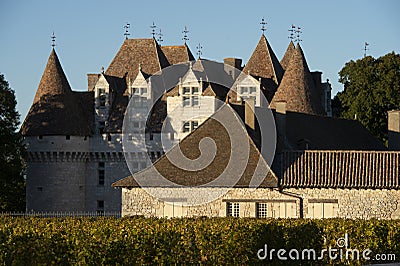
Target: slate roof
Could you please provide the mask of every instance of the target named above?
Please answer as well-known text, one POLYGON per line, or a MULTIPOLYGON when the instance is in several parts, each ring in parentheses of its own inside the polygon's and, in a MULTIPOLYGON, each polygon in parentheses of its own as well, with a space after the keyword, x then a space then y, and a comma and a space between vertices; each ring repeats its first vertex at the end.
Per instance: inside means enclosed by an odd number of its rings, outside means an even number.
POLYGON ((271 102, 271 108, 275 108, 275 102, 286 101, 286 109, 289 111, 311 114, 324 115, 324 113, 321 102, 321 93, 317 91, 311 74, 304 56, 304 54, 299 44, 297 44, 281 82, 271 102))
POLYGON ((195 60, 195 58, 186 44, 182 45, 176 46, 161 46, 161 48, 167 59, 170 65, 187 62, 187 61, 191 61, 195 60))
POLYGON ((21 133, 25 136, 54 135, 70 135, 87 136, 93 134, 94 118, 94 97, 93 92, 73 92, 70 87, 68 81, 62 68, 54 48, 50 55, 45 69, 38 87, 34 101, 21 128, 21 133))
POLYGON ((291 58, 295 50, 295 47, 292 41, 291 40, 282 59, 280 62, 281 65, 284 70, 286 70, 289 64, 291 58))
POLYGON ((251 139, 247 134, 245 129, 232 109, 227 105, 225 105, 209 118, 194 131, 155 162, 152 166, 112 184, 115 187, 138 187, 141 182, 146 181, 146 186, 155 186, 159 187, 168 186, 168 183, 159 182, 155 178, 159 172, 167 179, 177 184, 185 186, 195 186, 204 185, 207 187, 226 187, 226 182, 217 182, 214 184, 209 184, 228 168, 228 178, 238 177, 238 181, 234 187, 249 187, 259 160, 260 158, 260 165, 256 175, 257 179, 261 180, 261 187, 277 187, 277 178, 265 161, 251 139), (179 148, 185 156, 191 160, 197 159, 200 155, 199 142, 205 138, 211 138, 215 143, 217 152, 210 164, 198 171, 186 170, 176 166, 169 160, 167 156, 174 156, 179 148), (223 119, 228 122, 232 131, 229 135, 225 128, 216 120, 223 119), (248 158, 244 152, 243 145, 246 145, 246 139, 250 148, 248 158), (230 164, 229 163, 231 155, 238 156, 230 164), (231 145, 231 139, 235 137, 236 141, 235 145, 231 145))
POLYGON ((268 79, 272 81, 277 85, 279 84, 282 78, 283 74, 283 70, 278 60, 269 43, 264 35, 262 35, 258 43, 249 60, 245 66, 243 70, 244 73, 249 74, 257 78, 262 77, 260 78, 268 79))
POLYGON ((157 43, 154 38, 150 39, 126 39, 113 59, 105 73, 110 76, 131 78, 131 79, 135 78, 139 70, 139 64, 140 64, 142 71, 147 74, 153 74, 170 65, 161 48, 157 43))

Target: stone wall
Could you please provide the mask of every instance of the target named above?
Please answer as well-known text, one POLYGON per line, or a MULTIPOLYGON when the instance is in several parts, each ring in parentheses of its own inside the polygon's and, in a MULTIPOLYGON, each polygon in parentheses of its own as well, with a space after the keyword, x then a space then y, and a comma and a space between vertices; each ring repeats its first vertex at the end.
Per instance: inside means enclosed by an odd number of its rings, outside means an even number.
MULTIPOLYGON (((159 200, 148 194, 144 189, 138 188, 127 189, 128 188, 122 188, 122 216, 142 215, 146 217, 197 216, 222 217, 227 216, 227 202, 232 202, 239 203, 240 207, 240 217, 257 217, 257 204, 262 203, 266 203, 268 209, 267 216, 276 218, 280 217, 327 218, 335 217, 348 218, 358 218, 369 219, 373 218, 382 219, 400 219, 400 190, 376 189, 302 189, 292 188, 281 191, 277 189, 259 188, 255 189, 239 188, 233 188, 225 195, 211 202, 197 206, 185 206, 184 202, 171 198, 169 203, 162 200, 168 201, 168 199, 159 200), (322 208, 318 212, 312 208, 322 208)), ((166 191, 174 189, 166 188, 166 191)), ((217 190, 216 188, 210 190, 217 190)))

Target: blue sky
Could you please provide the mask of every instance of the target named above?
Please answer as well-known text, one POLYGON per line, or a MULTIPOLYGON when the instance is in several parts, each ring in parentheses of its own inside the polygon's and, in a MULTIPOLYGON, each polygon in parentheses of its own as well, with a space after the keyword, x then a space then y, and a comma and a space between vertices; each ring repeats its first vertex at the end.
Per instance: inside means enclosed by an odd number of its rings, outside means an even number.
POLYGON ((54 30, 57 37, 56 49, 71 86, 75 90, 87 90, 86 73, 99 73, 101 66, 107 67, 123 42, 124 24, 128 21, 131 25, 131 38, 146 38, 151 37, 150 25, 154 22, 163 31, 163 45, 171 45, 182 44, 182 30, 186 24, 190 32, 188 44, 195 55, 198 42, 203 46, 203 57, 221 62, 224 57, 238 57, 247 62, 260 37, 260 21, 263 16, 267 22, 266 36, 278 58, 281 59, 289 43, 288 30, 291 24, 299 25, 302 29, 302 47, 311 70, 323 71, 323 79, 330 79, 335 93, 344 89, 338 81, 338 73, 347 61, 362 58, 364 41, 370 44, 368 54, 378 57, 392 51, 399 53, 400 46, 399 21, 400 1, 395 0, 367 1, 350 0, 328 1, 239 1, 132 1, 42 1, 0 0, 0 29, 1 33, 0 70, 16 92, 21 120, 25 118, 33 99, 51 49, 51 35, 54 30))

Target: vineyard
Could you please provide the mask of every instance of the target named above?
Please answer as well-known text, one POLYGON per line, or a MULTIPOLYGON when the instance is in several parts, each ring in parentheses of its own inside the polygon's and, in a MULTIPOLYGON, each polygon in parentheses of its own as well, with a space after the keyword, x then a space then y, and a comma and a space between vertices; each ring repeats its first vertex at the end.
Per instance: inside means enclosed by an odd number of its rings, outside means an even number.
MULTIPOLYGON (((175 219, 164 219, 135 217, 131 218, 39 218, 0 216, 0 265, 90 265, 175 264, 234 265, 262 264, 271 263, 269 256, 264 260, 259 259, 257 253, 267 245, 269 249, 301 250, 314 248, 318 257, 323 248, 337 248, 338 240, 348 234, 348 247, 361 250, 372 249, 371 258, 376 254, 394 254, 397 262, 400 258, 400 221, 327 219, 328 220, 280 219, 191 218, 175 219)), ((303 260, 297 261, 289 258, 287 254, 288 261, 278 260, 275 252, 272 265, 298 264, 307 265, 340 264, 344 263, 358 265, 367 261, 337 259, 331 260, 326 256, 320 260, 303 260)))

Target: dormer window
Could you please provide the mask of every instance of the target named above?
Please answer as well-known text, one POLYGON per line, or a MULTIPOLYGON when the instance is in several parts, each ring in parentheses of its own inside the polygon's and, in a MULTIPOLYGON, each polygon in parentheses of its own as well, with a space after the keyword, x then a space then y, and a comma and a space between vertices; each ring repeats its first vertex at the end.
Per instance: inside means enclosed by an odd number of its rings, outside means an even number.
POLYGON ((99 88, 98 91, 99 102, 99 106, 105 106, 106 102, 106 92, 104 88, 99 88))
POLYGON ((183 103, 183 107, 188 107, 193 106, 191 107, 198 106, 199 106, 199 87, 194 87, 184 86, 182 90, 183 98, 182 96, 183 103))
POLYGON ((256 100, 257 94, 256 96, 257 90, 258 89, 254 86, 240 86, 238 90, 238 97, 240 97, 242 101, 249 99, 251 99, 256 100))

